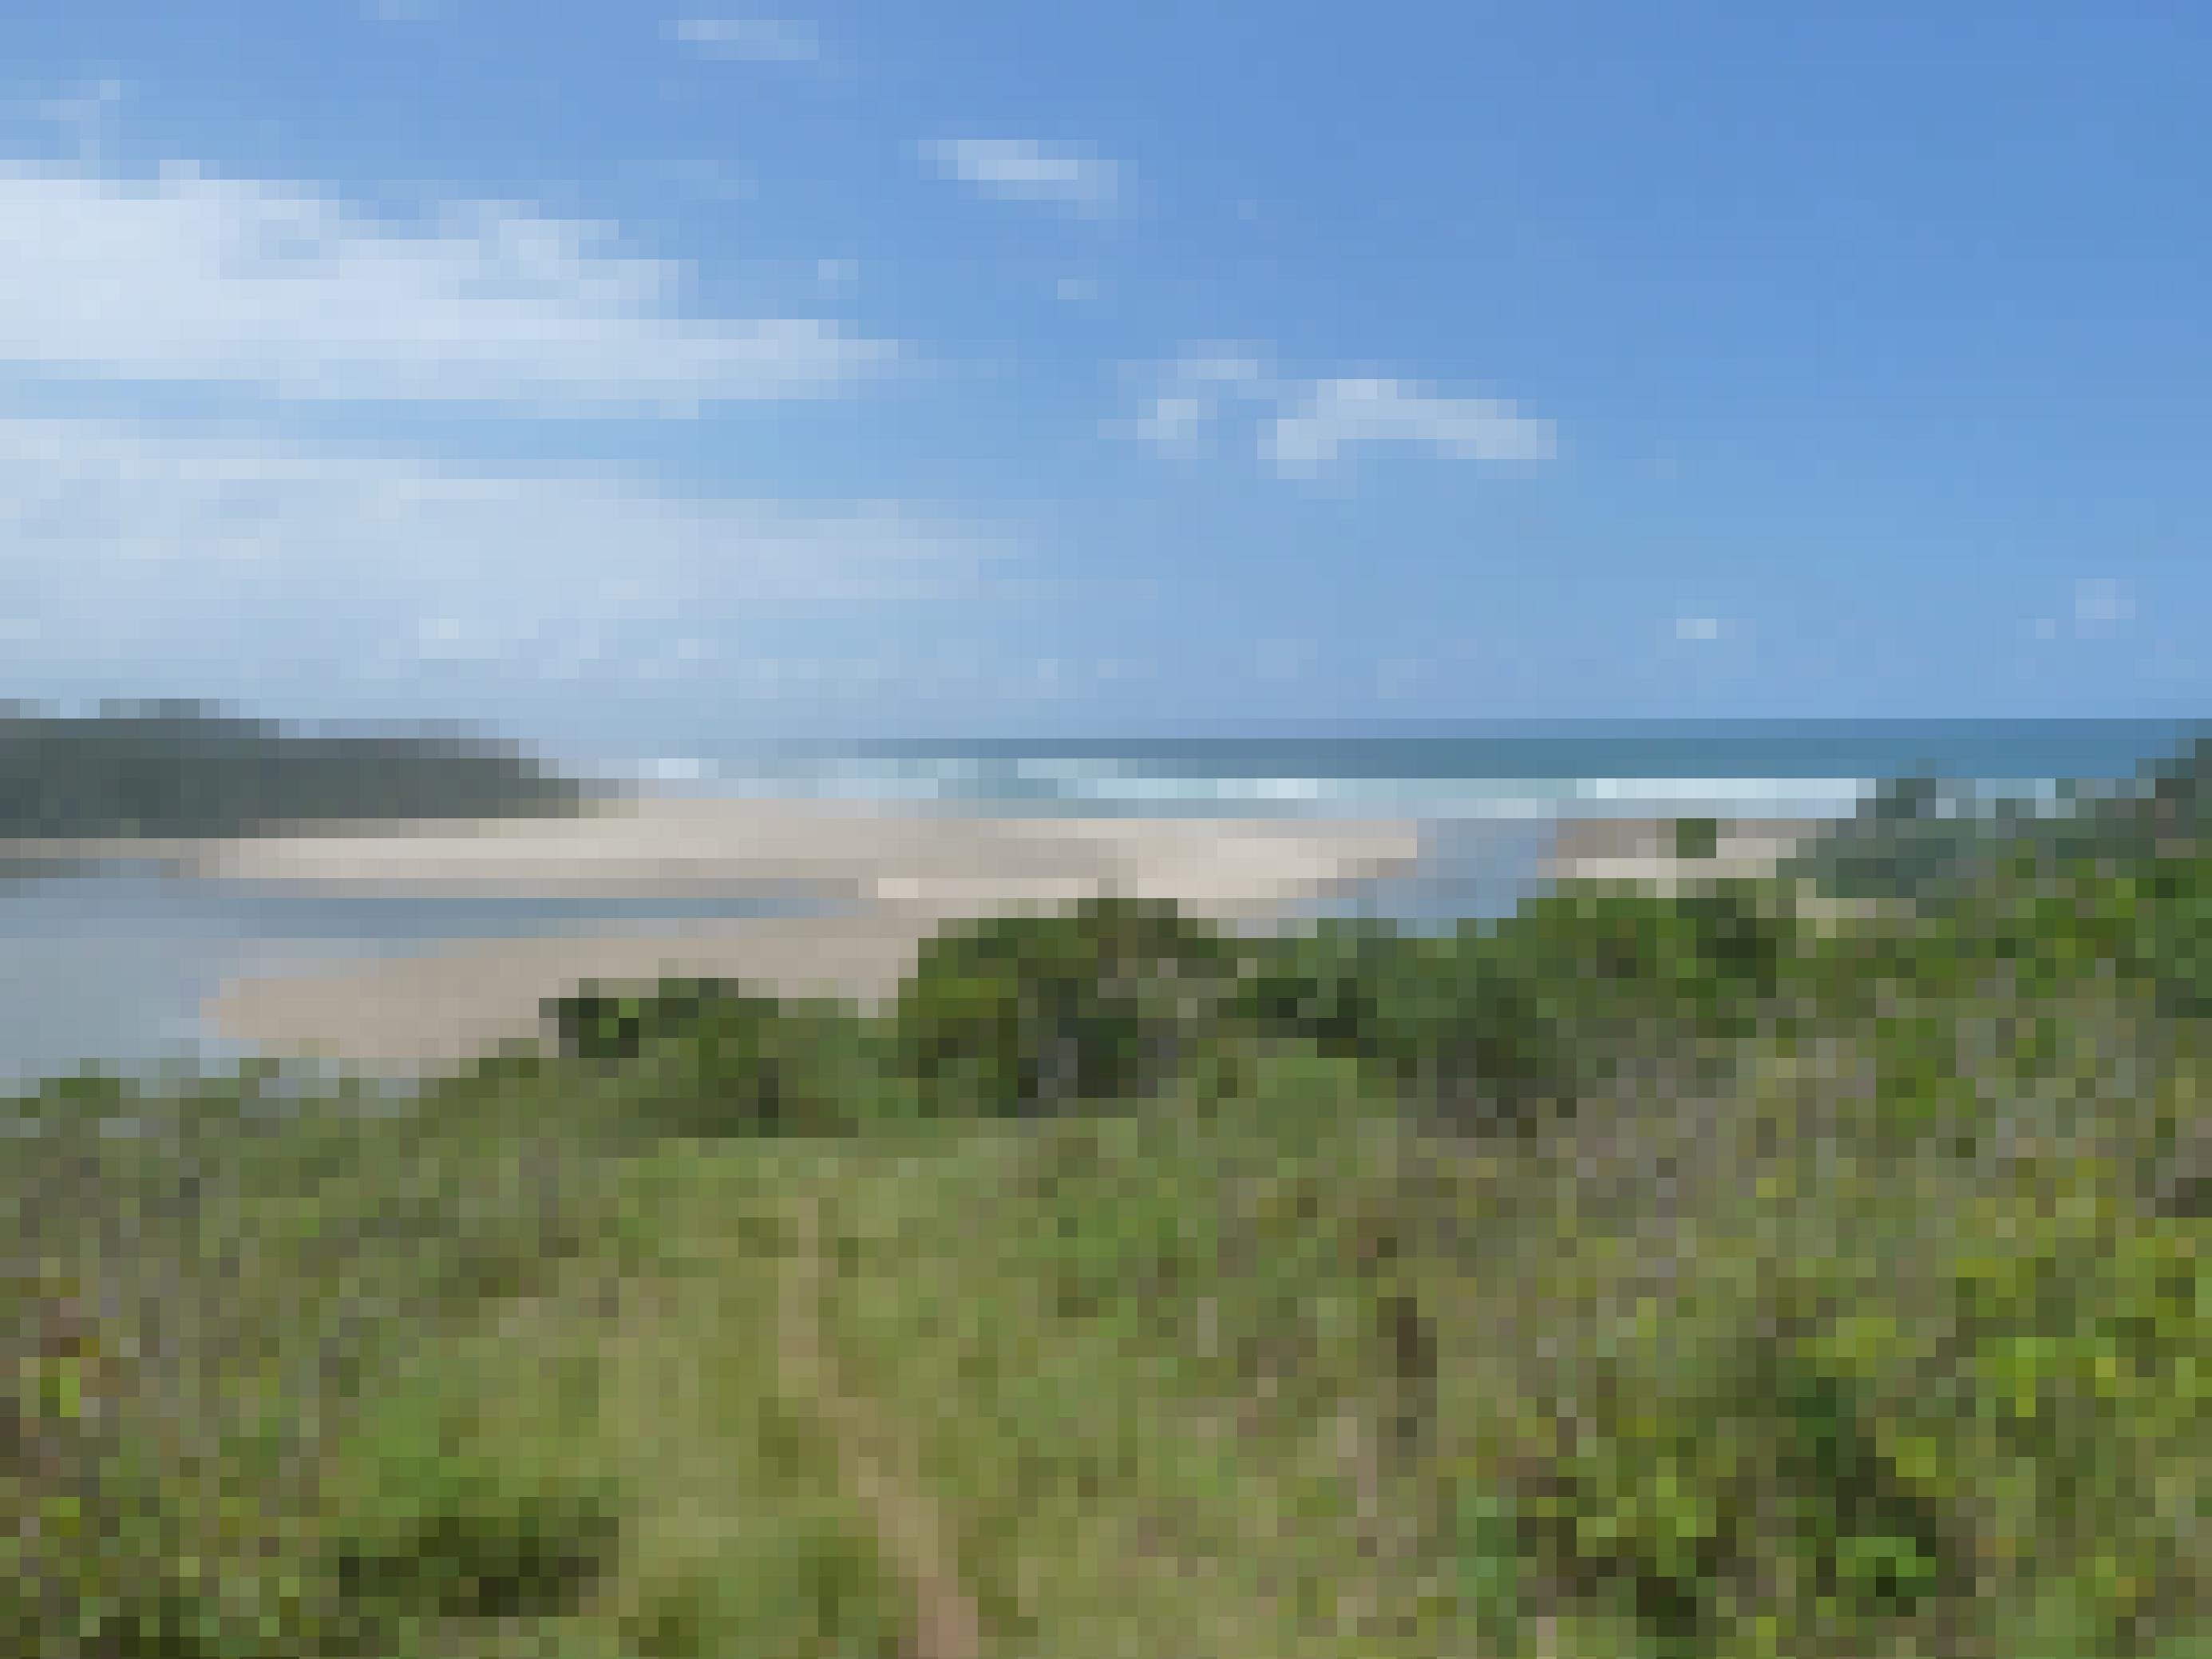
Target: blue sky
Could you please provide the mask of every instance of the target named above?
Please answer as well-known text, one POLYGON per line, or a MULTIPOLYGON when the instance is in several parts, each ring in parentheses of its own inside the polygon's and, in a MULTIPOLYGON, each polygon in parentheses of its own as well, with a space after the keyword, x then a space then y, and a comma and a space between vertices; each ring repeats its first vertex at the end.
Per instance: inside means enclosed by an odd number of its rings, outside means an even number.
POLYGON ((1723 715, 2197 714, 2212 684, 2206 153, 2212 13, 2189 4, 1256 4, 678 6, 502 0, 76 0, 0 12, 0 641, 13 698, 210 697, 283 716, 457 717, 587 744, 758 732, 1171 730, 1186 721, 1723 715))

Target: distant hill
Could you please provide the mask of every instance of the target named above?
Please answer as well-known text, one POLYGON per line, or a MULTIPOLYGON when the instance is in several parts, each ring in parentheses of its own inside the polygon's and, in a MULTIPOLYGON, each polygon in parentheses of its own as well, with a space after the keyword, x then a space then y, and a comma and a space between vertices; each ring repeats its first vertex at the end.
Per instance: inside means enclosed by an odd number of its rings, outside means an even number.
POLYGON ((586 797, 586 787, 497 744, 428 735, 327 735, 289 733, 264 722, 205 713, 191 707, 159 706, 149 710, 80 717, 0 713, 0 836, 20 838, 135 836, 189 836, 242 834, 306 824, 416 817, 449 818, 574 811, 586 797))

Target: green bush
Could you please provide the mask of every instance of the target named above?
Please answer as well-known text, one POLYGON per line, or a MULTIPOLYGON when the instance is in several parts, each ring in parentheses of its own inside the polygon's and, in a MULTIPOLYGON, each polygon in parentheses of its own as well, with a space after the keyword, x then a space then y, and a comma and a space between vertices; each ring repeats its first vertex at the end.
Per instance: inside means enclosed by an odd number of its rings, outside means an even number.
POLYGON ((1475 1555, 1492 1585, 1539 1586, 1548 1606, 1608 1610, 1638 1626, 1645 1651, 1705 1656, 1942 1652, 1962 1658, 2183 1653, 2212 1613, 2212 1585, 2198 1540, 2212 1478, 2212 1273, 2190 1223, 2144 1219, 2118 1171, 2058 1151, 2021 1176, 2011 1190, 1952 1188, 1948 1225, 1899 1250, 1879 1240, 1850 1259, 1790 1255, 1753 1279, 1731 1269, 1726 1245, 1711 1240, 1665 1316, 1587 1330, 1496 1409, 1511 1423, 1482 1465, 1485 1501, 1515 1516, 1519 1567, 1504 1568, 1495 1512, 1475 1555))
POLYGON ((2098 981, 2112 981, 2163 1018, 2188 1021, 2212 1013, 2212 857, 2192 851, 2126 859, 2060 855, 2037 839, 2023 836, 1948 893, 1923 902, 1914 925, 1899 941, 1904 957, 1893 967, 1923 991, 1954 996, 1984 996, 1995 993, 2045 999, 2072 997, 2098 981))
POLYGON ((1131 1097, 1155 1092, 1194 1055, 1218 1040, 1237 969, 1232 943, 1167 904, 1102 898, 1055 916, 1014 915, 951 927, 926 943, 893 1013, 893 1041, 899 1066, 927 1090, 939 1109, 1023 1115, 1054 1110, 1072 1101, 1131 1097))
POLYGON ((205 1512, 205 1486, 192 1481, 135 1417, 145 1378, 128 1334, 94 1314, 80 1287, 54 1275, 0 1282, 0 1641, 8 1651, 70 1659, 194 1659, 273 1654, 302 1636, 299 1607, 250 1618, 252 1585, 223 1573, 214 1554, 224 1546, 218 1518, 205 1512))
POLYGON ((774 1000, 754 997, 734 981, 668 977, 649 988, 611 988, 593 982, 550 1002, 549 1011, 562 1053, 586 1060, 633 1060, 659 1039, 695 1032, 704 1022, 733 1005, 742 1007, 774 1000))
POLYGON ((1466 1125, 1528 1121, 1539 1103, 1569 1101, 1577 1085, 1571 1046, 1534 980, 1497 942, 1471 924, 1444 938, 1410 935, 1374 923, 1324 923, 1310 932, 1256 943, 1231 1009, 1236 1024, 1268 1039, 1306 1043, 1325 1056, 1359 1061, 1423 1103, 1466 1125))
POLYGON ((617 1097, 635 1123, 653 1133, 703 1136, 842 1133, 888 1109, 876 1036, 860 1015, 837 1004, 775 1000, 725 981, 671 979, 648 990, 619 991, 592 986, 554 1004, 552 1012, 561 1045, 578 1059, 612 1067, 617 1097))
POLYGON ((1786 888, 1767 882, 1723 881, 1672 896, 1585 883, 1532 900, 1497 927, 1500 948, 1516 963, 1554 981, 1559 989, 1649 1004, 1678 1002, 1702 1011, 1723 999, 1771 994, 1784 964, 1798 947, 1795 906, 1786 888))
POLYGON ((621 1497, 611 1482, 550 1459, 565 1449, 553 1441, 496 1443, 490 1436, 489 1402, 467 1392, 474 1379, 441 1370, 398 1388, 371 1403, 357 1437, 340 1457, 322 1551, 323 1583, 364 1632, 382 1639, 449 1622, 542 1618, 570 1614, 616 1561, 621 1540, 621 1497))
POLYGON ((1525 1651, 1530 1603, 1526 1545, 1527 1524, 1511 1487, 1467 1481, 1448 1483, 1449 1504, 1442 1545, 1454 1575, 1449 1595, 1460 1620, 1480 1650, 1510 1657, 1525 1651))
POLYGON ((1535 898, 1494 926, 1466 925, 1443 937, 1407 936, 1374 924, 1325 924, 1310 933, 1254 946, 1254 962, 1232 1005, 1237 1020, 1270 1036, 1304 1040, 1323 1053, 1382 1067, 1424 1102, 1466 1126, 1537 1123, 1602 1078, 1610 1066, 1640 1048, 1679 1053, 1686 1038, 1725 1038, 1757 1031, 1807 945, 1787 890, 1771 883, 1727 881, 1670 896, 1609 886, 1581 886, 1535 898))
POLYGON ((1674 855, 1680 860, 1709 860, 1717 856, 1719 836, 1718 820, 1709 817, 1680 818, 1674 822, 1674 855))
POLYGON ((469 1495, 457 1489, 401 1527, 375 1536, 349 1538, 333 1564, 341 1593, 349 1601, 451 1619, 502 1619, 568 1613, 609 1564, 619 1527, 614 1516, 595 1498, 576 1493, 488 1491, 469 1495))
POLYGON ((1837 897, 1908 900, 1936 899, 1957 889, 1990 854, 2008 843, 2012 823, 1971 811, 1973 803, 1959 799, 1957 789, 1925 775, 1887 782, 1856 812, 1830 827, 1784 866, 1789 878, 1805 877, 1837 897))
POLYGON ((1626 1065, 1656 1057, 1672 1066, 1714 1052, 1715 1043, 1750 1035, 1776 1017, 1776 999, 1803 946, 1792 904, 1772 884, 1727 882, 1670 896, 1602 885, 1579 885, 1534 899, 1488 930, 1464 928, 1455 940, 1434 942, 1408 1006, 1424 1068, 1440 1077, 1459 1116, 1470 1111, 1528 1125, 1570 1103, 1626 1065))
POLYGON ((1412 968, 1406 941, 1391 928, 1370 922, 1325 921, 1309 930, 1253 942, 1228 1012, 1235 1021, 1271 1038, 1303 1041, 1330 1058, 1376 1059, 1385 1042, 1384 1013, 1405 991, 1404 979, 1412 968))
POLYGON ((764 1559, 743 1560, 725 1574, 686 1576, 655 1589, 623 1621, 626 1651, 645 1659, 694 1659, 711 1654, 772 1654, 793 1659, 897 1659, 914 1651, 911 1619, 902 1588, 885 1569, 876 1546, 851 1528, 819 1521, 784 1534, 764 1559))
POLYGON ((1991 1242, 1958 1264, 1954 1326, 1968 1334, 1960 1374, 1974 1408, 1954 1466, 1960 1484, 1993 1495, 1987 1524, 2004 1540, 2013 1604, 2065 1605, 2067 1622, 2091 1636, 2090 1651, 2124 1655, 2202 1627, 2212 1613, 2212 1585, 2197 1536, 2212 1497, 2212 1272, 2199 1228, 2185 1221, 2140 1219, 2128 1197, 2069 1171, 2057 1174, 2056 1188, 1984 1200, 1975 1219, 1991 1229, 1991 1242))
POLYGON ((1846 1652, 1893 1633, 1940 1599, 1970 1600, 1972 1587, 1954 1518, 1931 1502, 1898 1467, 1864 1393, 1804 1339, 1753 1324, 1711 1364, 1646 1371, 1614 1364, 1585 1364, 1583 1388, 1551 1424, 1548 1453, 1530 1466, 1508 1502, 1519 1519, 1523 1576, 1546 1583, 1562 1602, 1610 1610, 1633 1621, 1655 1654, 1702 1656, 1846 1652), (1778 1645, 1761 1645, 1761 1629, 1779 1637, 1778 1645))

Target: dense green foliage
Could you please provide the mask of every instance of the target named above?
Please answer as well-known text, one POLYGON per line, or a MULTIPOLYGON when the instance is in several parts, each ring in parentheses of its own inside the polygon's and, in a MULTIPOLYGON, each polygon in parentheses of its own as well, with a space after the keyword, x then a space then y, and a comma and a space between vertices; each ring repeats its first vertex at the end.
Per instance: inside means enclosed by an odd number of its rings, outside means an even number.
POLYGON ((583 798, 580 787, 525 759, 483 744, 422 736, 289 734, 255 721, 159 709, 82 718, 11 714, 0 717, 0 837, 185 836, 231 835, 319 822, 459 817, 573 809, 583 798))
POLYGON ((1703 860, 1713 858, 1718 851, 1719 827, 1717 820, 1711 817, 1686 817, 1677 820, 1674 828, 1673 851, 1674 857, 1686 860, 1703 860))
POLYGON ((553 1004, 553 1024, 562 1052, 615 1079, 632 1124, 654 1133, 709 1136, 840 1133, 921 1111, 915 1081, 882 1062, 890 1039, 850 1010, 833 1002, 776 1000, 727 981, 672 979, 642 988, 586 987, 553 1004))
POLYGON ((2024 802, 1983 799, 1932 776, 1912 777, 1884 784, 1856 814, 1835 826, 1792 863, 1787 874, 1815 881, 1823 890, 1847 898, 1940 900, 1990 876, 1996 866, 2029 852, 2039 860, 2084 866, 2111 862, 2134 866, 2190 852, 2212 834, 2212 738, 2204 738, 2124 787, 2064 785, 2056 800, 2033 812, 2024 802))
POLYGON ((2138 796, 2068 820, 1986 827, 1907 903, 1842 914, 1798 881, 1714 884, 1676 896, 1575 888, 1437 939, 1357 923, 1248 939, 1129 902, 956 928, 929 946, 896 1004, 877 1016, 702 981, 591 988, 556 1008, 556 1051, 510 1054, 404 1097, 261 1069, 163 1094, 95 1077, 56 1082, 23 1105, 0 1183, 8 1285, 0 1512, 18 1514, 0 1647, 52 1654, 915 1654, 914 1596, 838 1455, 836 1419, 780 1371, 793 1261, 819 1254, 823 1326, 848 1388, 904 1429, 904 1469, 934 1497, 993 1653, 1381 1654, 2183 1659, 2212 1632, 2212 1267, 2207 1249, 2212 853, 2196 836, 2203 750, 2138 796))
POLYGON ((1227 941, 1164 905, 1101 899, 1063 916, 1006 916, 950 927, 926 944, 892 1020, 899 1066, 927 1086, 933 1098, 968 1109, 1011 1113, 1046 1111, 1078 1101, 1135 1097, 1156 1091, 1214 1026, 1237 972, 1227 941))

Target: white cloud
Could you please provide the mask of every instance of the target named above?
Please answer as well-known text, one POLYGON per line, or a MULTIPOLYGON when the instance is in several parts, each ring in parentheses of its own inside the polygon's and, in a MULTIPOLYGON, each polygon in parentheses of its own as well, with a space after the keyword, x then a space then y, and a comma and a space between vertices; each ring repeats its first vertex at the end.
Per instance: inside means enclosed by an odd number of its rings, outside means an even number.
POLYGON ((667 38, 704 56, 754 63, 806 64, 820 60, 821 45, 818 31, 811 21, 780 19, 693 18, 670 22, 665 30, 667 38))
POLYGON ((709 658, 671 643, 719 625, 743 631, 764 619, 964 590, 1002 550, 988 533, 892 501, 794 503, 674 494, 623 473, 573 469, 466 470, 404 456, 313 449, 285 441, 172 434, 106 422, 0 419, 0 612, 57 662, 81 665, 115 657, 257 659, 281 653, 289 638, 338 658, 456 659, 530 662, 670 653, 689 665, 709 658))
POLYGON ((1080 147, 1048 145, 1027 139, 967 138, 926 141, 915 146, 918 158, 939 173, 1000 198, 1053 203, 1094 214, 1111 211, 1120 190, 1120 167, 1080 147))
POLYGON ((1197 345, 1173 362, 1139 374, 1152 383, 1134 416, 1107 422, 1108 434, 1133 437, 1172 453, 1190 455, 1205 452, 1227 408, 1241 403, 1267 403, 1279 395, 1270 372, 1261 354, 1243 346, 1224 343, 1197 345))
POLYGON ((1313 472, 1334 465, 1349 447, 1398 443, 1425 448, 1445 459, 1491 463, 1537 462, 1554 459, 1557 442, 1550 422, 1522 417, 1512 404, 1498 399, 1444 398, 1404 381, 1383 379, 1331 379, 1315 382, 1301 389, 1262 434, 1261 458, 1281 472, 1313 472))
POLYGON ((1156 399, 1148 411, 1133 422, 1133 434, 1164 447, 1180 448, 1195 445, 1213 413, 1212 404, 1204 398, 1180 393, 1164 394, 1156 399))
POLYGON ((1711 617, 1684 616, 1676 619, 1674 625, 1674 635, 1677 640, 1686 641, 1716 641, 1731 630, 1725 619, 1711 617))
POLYGON ((82 168, 0 164, 0 361, 103 378, 244 383, 285 398, 420 400, 487 404, 516 413, 690 412, 703 403, 819 395, 896 359, 896 348, 816 319, 743 320, 685 316, 678 305, 682 265, 620 252, 609 227, 544 216, 524 204, 476 203, 450 206, 434 227, 404 227, 374 219, 312 185, 219 179, 176 166, 151 179, 107 178, 82 168))
POLYGON ((1133 418, 1108 423, 1108 430, 1185 454, 1200 453, 1231 416, 1243 416, 1257 423, 1249 436, 1257 459, 1281 476, 1318 475, 1363 447, 1395 443, 1423 449, 1443 459, 1497 464, 1550 460, 1558 451, 1552 422, 1522 416, 1513 404, 1498 399, 1448 398, 1401 380, 1339 377, 1304 381, 1283 380, 1269 368, 1264 355, 1249 347, 1202 345, 1149 372, 1150 386, 1133 418))

